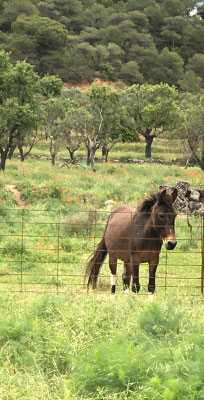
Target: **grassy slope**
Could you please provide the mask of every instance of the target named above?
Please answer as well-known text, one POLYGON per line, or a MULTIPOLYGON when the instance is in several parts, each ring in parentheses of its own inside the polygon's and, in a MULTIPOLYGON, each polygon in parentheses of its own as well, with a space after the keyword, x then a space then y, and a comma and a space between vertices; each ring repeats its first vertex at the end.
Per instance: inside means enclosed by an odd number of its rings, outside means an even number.
MULTIPOLYGON (((102 271, 101 286, 103 294, 93 295, 79 294, 83 278, 64 276, 83 273, 83 263, 102 234, 107 216, 106 200, 113 199, 116 206, 123 203, 136 204, 144 194, 157 189, 160 184, 167 183, 173 185, 179 180, 188 180, 191 186, 203 186, 204 173, 197 168, 184 169, 172 166, 109 164, 98 165, 96 174, 80 167, 66 168, 52 167, 48 161, 26 160, 24 164, 15 159, 8 162, 7 170, 0 175, 1 223, 1 274, 0 290, 23 290, 24 295, 15 293, 1 293, 1 306, 0 343, 1 353, 0 398, 5 399, 125 399, 129 396, 134 399, 204 399, 204 383, 203 378, 204 358, 203 302, 200 297, 189 297, 189 294, 199 294, 200 274, 200 242, 194 239, 200 238, 199 219, 190 219, 193 224, 193 242, 190 243, 185 219, 177 219, 178 250, 168 255, 168 275, 166 275, 166 252, 162 255, 158 272, 157 291, 152 304, 146 296, 123 296, 119 289, 114 299, 109 296, 109 273, 107 265, 102 271), (6 182, 17 186, 28 205, 25 211, 19 210, 10 192, 3 189, 6 182), (21 241, 22 213, 24 220, 24 252, 22 261, 21 241), (67 293, 57 297, 47 296, 47 291, 67 293), (59 220, 61 236, 58 253, 57 232, 59 220), (164 291, 165 280, 168 286, 180 285, 180 289, 168 288, 164 291), (60 263, 58 272, 52 258, 60 263), (23 268, 23 281, 21 281, 21 268, 23 268), (36 297, 40 291, 46 294, 36 297), (95 210, 100 210, 95 217, 95 210)), ((144 265, 141 270, 143 287, 141 293, 146 294, 147 270, 144 265)), ((123 154, 117 152, 117 159, 129 155, 129 147, 118 145, 123 154)))

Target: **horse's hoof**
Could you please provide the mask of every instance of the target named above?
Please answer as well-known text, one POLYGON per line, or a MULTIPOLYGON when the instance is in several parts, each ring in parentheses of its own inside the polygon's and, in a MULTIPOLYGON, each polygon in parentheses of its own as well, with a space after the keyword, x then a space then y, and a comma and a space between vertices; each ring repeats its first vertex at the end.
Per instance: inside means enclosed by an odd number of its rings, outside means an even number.
POLYGON ((155 286, 152 286, 148 285, 148 291, 151 295, 152 294, 155 292, 155 286))
POLYGON ((138 285, 134 284, 132 287, 132 293, 136 294, 139 293, 140 289, 140 285, 138 285))

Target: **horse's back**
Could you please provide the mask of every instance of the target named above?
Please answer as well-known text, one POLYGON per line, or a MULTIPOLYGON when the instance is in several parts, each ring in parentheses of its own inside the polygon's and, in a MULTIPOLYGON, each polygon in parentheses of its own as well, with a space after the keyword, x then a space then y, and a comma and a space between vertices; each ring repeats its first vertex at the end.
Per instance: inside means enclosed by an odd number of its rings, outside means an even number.
POLYGON ((120 230, 121 228, 123 231, 123 227, 127 227, 131 222, 133 217, 134 214, 135 216, 136 209, 135 207, 127 205, 123 205, 113 210, 109 217, 108 222, 108 228, 112 230, 114 228, 113 227, 120 230))

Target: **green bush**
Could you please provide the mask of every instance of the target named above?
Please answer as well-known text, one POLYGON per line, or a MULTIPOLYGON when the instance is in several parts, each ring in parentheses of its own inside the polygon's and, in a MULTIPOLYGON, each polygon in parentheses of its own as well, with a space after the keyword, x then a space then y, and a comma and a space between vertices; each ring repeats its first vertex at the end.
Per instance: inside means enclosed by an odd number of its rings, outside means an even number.
POLYGON ((146 332, 146 333, 151 335, 155 337, 161 337, 169 333, 178 333, 182 323, 182 318, 183 316, 181 312, 175 312, 176 305, 174 301, 170 301, 166 307, 162 307, 156 303, 150 304, 148 308, 138 317, 138 321, 140 328, 146 332))
POLYGON ((54 197, 54 198, 62 200, 60 199, 63 197, 63 193, 59 186, 55 183, 51 184, 49 187, 48 194, 50 197, 54 197))
POLYGON ((129 398, 136 400, 151 399, 168 400, 203 399, 204 389, 204 377, 202 372, 204 367, 204 331, 203 327, 196 328, 185 320, 185 315, 179 311, 179 303, 175 300, 165 303, 164 307, 156 303, 147 305, 137 318, 135 327, 122 335, 113 333, 112 339, 91 343, 89 349, 82 352, 74 359, 72 377, 73 391, 85 396, 81 398, 112 399, 117 393, 118 399, 129 398))
POLYGON ((142 348, 135 347, 133 343, 125 343, 115 342, 111 343, 107 342, 102 342, 95 345, 86 353, 79 357, 75 360, 73 373, 76 386, 80 392, 89 393, 90 396, 104 388, 107 393, 115 393, 127 391, 127 393, 143 383, 144 375, 148 366, 148 360, 144 359, 142 352, 142 348))
MULTIPOLYGON (((91 235, 97 223, 98 219, 98 213, 94 210, 89 210, 82 212, 71 213, 68 216, 66 211, 64 211, 64 221, 65 221, 60 227, 60 231, 61 235, 72 236, 77 234, 82 236, 85 235, 91 235)), ((63 211, 62 214, 63 216, 63 211)))

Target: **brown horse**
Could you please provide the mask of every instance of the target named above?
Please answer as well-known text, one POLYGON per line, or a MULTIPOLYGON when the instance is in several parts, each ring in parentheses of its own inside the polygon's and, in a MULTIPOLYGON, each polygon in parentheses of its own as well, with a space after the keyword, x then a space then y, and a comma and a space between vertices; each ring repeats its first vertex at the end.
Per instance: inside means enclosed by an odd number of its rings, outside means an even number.
POLYGON ((92 285, 93 289, 96 288, 98 274, 108 252, 109 254, 109 265, 111 272, 111 293, 115 293, 117 281, 117 259, 124 261, 123 285, 124 289, 128 289, 130 285, 130 280, 132 275, 132 291, 136 293, 140 291, 139 276, 139 267, 140 263, 149 263, 149 278, 148 291, 154 294, 155 288, 155 275, 158 263, 163 240, 167 250, 173 250, 177 244, 174 227, 176 214, 173 207, 173 203, 177 196, 177 191, 175 188, 171 194, 167 193, 166 189, 144 199, 136 208, 131 206, 126 205, 116 208, 109 216, 103 237, 96 249, 87 263, 86 267, 85 278, 88 277, 88 281, 87 286, 92 285))

